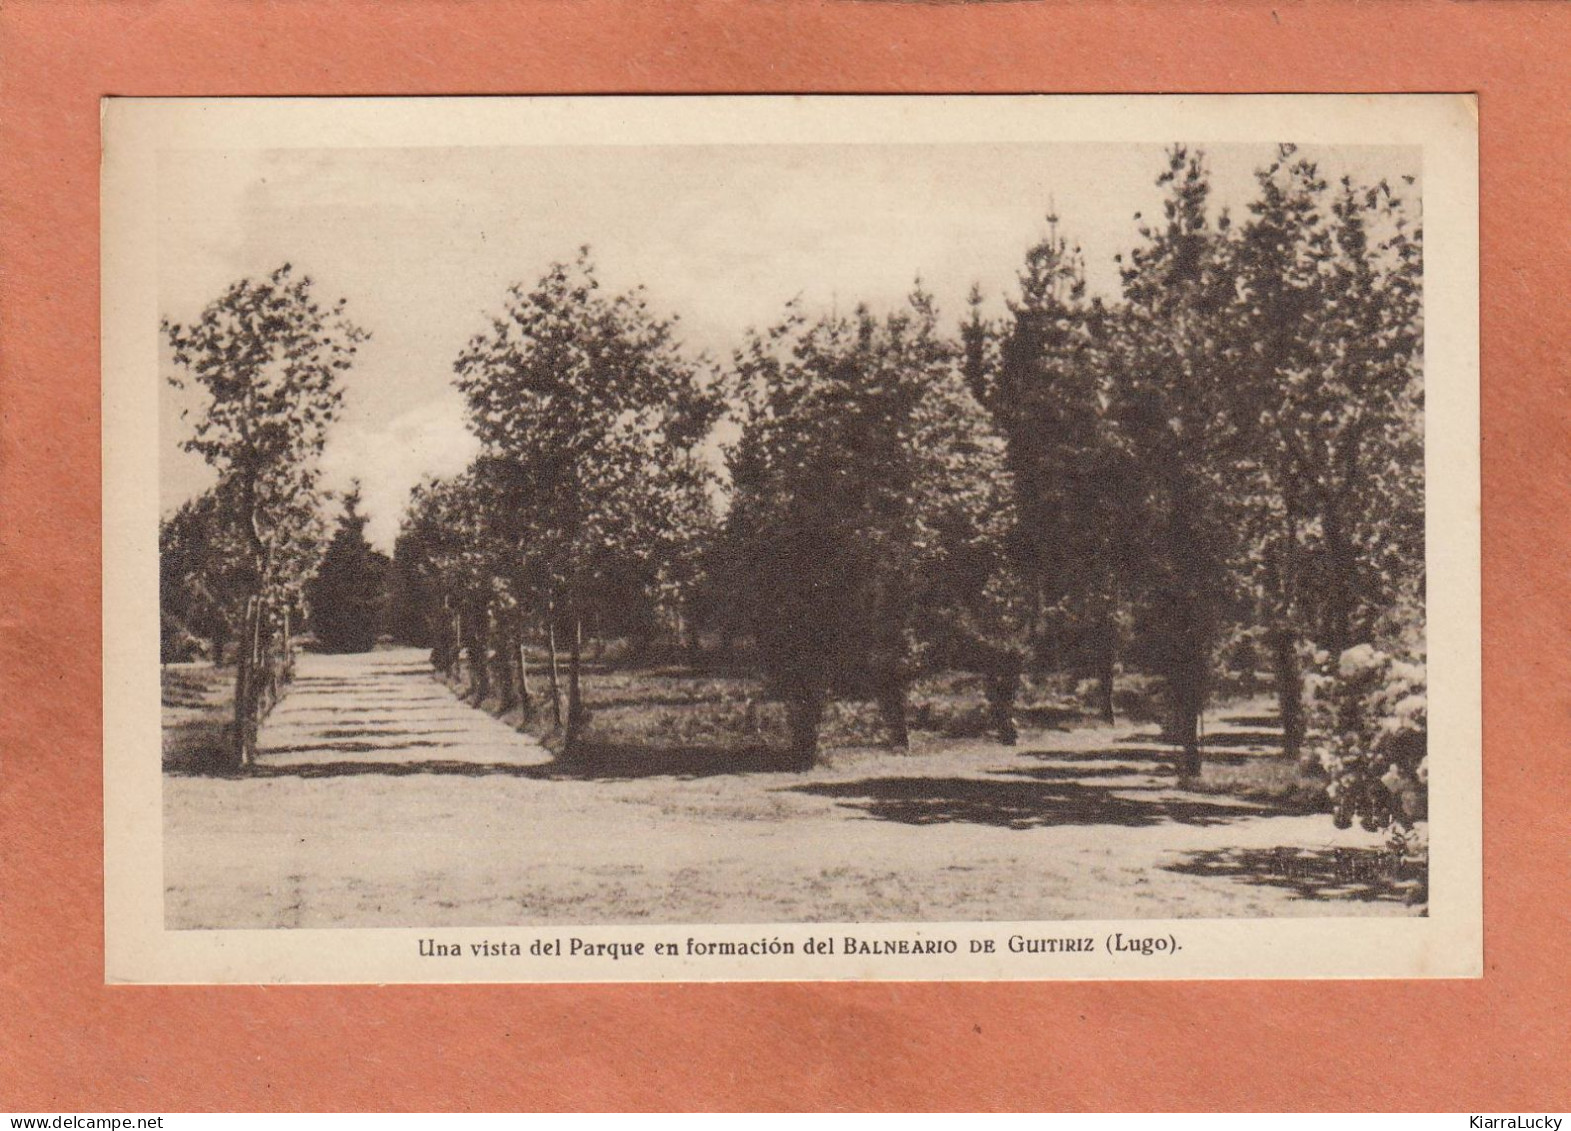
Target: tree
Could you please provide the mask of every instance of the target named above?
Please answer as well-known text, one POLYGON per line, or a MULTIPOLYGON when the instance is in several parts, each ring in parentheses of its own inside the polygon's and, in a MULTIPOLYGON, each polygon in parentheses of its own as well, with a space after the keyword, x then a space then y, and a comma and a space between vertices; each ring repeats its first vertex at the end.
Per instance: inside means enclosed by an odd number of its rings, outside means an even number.
POLYGON ((1238 282, 1234 318, 1239 343, 1232 410, 1241 433, 1251 440, 1251 449, 1239 464, 1237 486, 1246 517, 1247 535, 1239 571, 1253 589, 1255 621, 1263 625, 1275 678, 1285 754, 1301 758, 1306 725, 1301 652, 1308 637, 1309 586, 1314 552, 1313 510, 1294 433, 1301 423, 1302 389, 1316 366, 1316 322, 1323 314, 1323 265, 1332 253, 1319 206, 1326 186, 1310 162, 1292 162, 1292 148, 1284 145, 1271 165, 1257 172, 1259 195, 1248 207, 1252 218, 1242 227, 1231 253, 1238 282))
POLYGON ((357 480, 343 499, 344 512, 318 570, 307 589, 311 625, 319 645, 329 652, 367 652, 375 645, 387 604, 385 590, 390 564, 386 556, 373 549, 363 534, 368 519, 359 511, 360 489, 357 480))
MULTIPOLYGON (((1098 677, 1102 717, 1113 722, 1113 682, 1118 653, 1120 594, 1134 525, 1130 511, 1131 469, 1106 417, 1107 375, 1102 341, 1109 319, 1100 302, 1087 299, 1083 261, 1050 215, 1048 235, 1028 250, 1019 277, 1020 297, 1010 303, 1007 323, 997 332, 996 359, 990 367, 973 343, 974 368, 988 374, 982 382, 987 406, 1007 442, 1019 520, 1011 538, 1011 558, 1033 605, 1032 628, 1038 655, 1056 666, 1067 658, 1098 677)), ((975 314, 965 330, 972 343, 984 332, 975 314)))
POLYGON ((494 534, 497 499, 485 486, 486 465, 478 462, 456 477, 422 483, 414 489, 394 553, 415 582, 411 590, 422 595, 433 664, 455 682, 463 676, 463 660, 468 656, 468 693, 478 704, 490 695, 498 666, 507 673, 495 681, 497 687, 511 694, 516 664, 522 664, 521 654, 514 658, 522 639, 515 636, 499 647, 498 604, 516 605, 516 593, 508 587, 512 549, 494 534))
POLYGON ((231 518, 219 504, 219 496, 211 489, 181 505, 175 513, 160 522, 159 536, 161 651, 166 661, 184 658, 194 648, 205 651, 216 665, 222 665, 227 646, 241 631, 235 619, 237 609, 244 609, 247 579, 241 537, 231 518))
POLYGON ((241 538, 235 566, 242 576, 235 615, 244 636, 237 666, 235 766, 249 764, 264 693, 276 674, 273 658, 288 651, 285 624, 315 563, 320 544, 317 490, 320 452, 341 401, 340 380, 367 334, 346 317, 344 299, 324 308, 315 298, 312 280, 286 264, 262 280, 244 279, 232 285, 189 326, 164 320, 161 327, 183 376, 169 378, 179 388, 191 380, 205 395, 206 405, 183 447, 202 456, 217 473, 216 504, 232 521, 241 538), (252 677, 263 666, 268 679, 252 677))
POLYGON ((1325 288, 1326 308, 1316 327, 1316 377, 1306 389, 1308 404, 1295 404, 1296 441, 1305 451, 1305 477, 1324 539, 1326 570, 1322 579, 1321 639, 1334 654, 1381 637, 1412 647, 1422 636, 1424 567, 1422 311, 1422 232, 1388 184, 1361 187, 1344 178, 1332 202, 1334 248, 1325 288))
POLYGON ((1158 183, 1168 187, 1164 224, 1140 227, 1145 244, 1133 251, 1122 270, 1125 302, 1107 338, 1111 377, 1109 402, 1135 473, 1138 540, 1129 560, 1138 562, 1136 622, 1143 658, 1163 678, 1172 739, 1181 746, 1180 772, 1191 776, 1200 770, 1199 720, 1209 692, 1213 655, 1234 598, 1231 574, 1235 533, 1228 476, 1240 442, 1227 409, 1233 377, 1228 368, 1228 314, 1234 286, 1225 255, 1226 216, 1214 225, 1208 211, 1210 185, 1202 154, 1176 146, 1158 183))
POLYGON ((426 576, 422 573, 420 556, 415 545, 407 536, 407 526, 403 526, 395 541, 394 552, 388 571, 387 593, 388 609, 387 627, 397 644, 428 649, 434 645, 433 626, 434 592, 426 576))
POLYGON ((572 753, 587 721, 580 680, 584 625, 615 575, 625 576, 630 562, 644 562, 656 576, 684 527, 681 519, 705 493, 711 473, 697 451, 719 413, 718 402, 696 363, 684 356, 676 340, 676 320, 652 315, 642 290, 604 297, 585 248, 574 265, 555 264, 532 289, 514 285, 489 331, 474 337, 455 363, 458 385, 468 400, 471 420, 496 478, 509 485, 507 506, 492 509, 504 525, 498 531, 517 558, 517 568, 554 642, 559 625, 568 631, 570 652, 565 748, 572 753))
POLYGON ((1422 528, 1421 234, 1386 185, 1362 190, 1345 180, 1335 196, 1313 163, 1283 145, 1276 160, 1256 174, 1261 189, 1233 250, 1238 282, 1234 321, 1240 340, 1234 407, 1238 428, 1254 442, 1239 488, 1250 517, 1250 572, 1271 640, 1287 751, 1298 756, 1304 736, 1302 651, 1314 640, 1336 655, 1391 629, 1390 621, 1421 624, 1422 528))
POLYGON ((918 286, 907 309, 880 321, 864 308, 850 318, 827 316, 810 325, 793 307, 781 323, 737 353, 735 371, 745 409, 741 438, 728 454, 733 493, 723 544, 736 618, 753 637, 770 689, 786 703, 793 761, 803 767, 814 763, 821 711, 833 689, 868 694, 878 703, 892 746, 907 745, 906 701, 910 684, 934 650, 1000 669, 988 685, 1007 732, 1019 662, 980 647, 981 607, 994 557, 1011 516, 1001 444, 965 384, 955 347, 937 335, 937 311, 918 286))

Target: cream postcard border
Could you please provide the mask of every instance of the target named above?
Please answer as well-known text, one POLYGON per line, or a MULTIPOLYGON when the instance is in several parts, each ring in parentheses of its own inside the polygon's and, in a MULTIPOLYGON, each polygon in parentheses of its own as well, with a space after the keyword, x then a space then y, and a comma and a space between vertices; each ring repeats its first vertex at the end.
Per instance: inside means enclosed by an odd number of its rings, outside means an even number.
POLYGON ((1482 972, 1482 882, 1477 101, 1472 95, 976 96, 920 95, 262 99, 106 99, 103 104, 102 227, 103 584, 106 981, 114 983, 596 982, 600 981, 1476 977, 1482 972), (157 154, 160 150, 470 146, 899 143, 1166 142, 1421 145, 1424 184, 1428 633, 1431 791, 1431 898, 1428 917, 945 923, 562 926, 468 929, 166 930, 163 911, 157 530, 158 422, 157 154), (919 940, 936 953, 878 956, 804 954, 806 939, 919 940), (1015 936, 1091 940, 1088 950, 1012 954, 1007 941, 1015 936), (645 943, 643 956, 614 958, 569 955, 574 938, 584 943, 645 943), (688 941, 748 943, 763 953, 700 957, 688 954, 688 941), (1120 932, 1126 938, 1167 939, 1169 950, 1147 956, 1108 948, 1120 932), (469 943, 520 943, 523 958, 470 956, 469 943), (464 944, 461 958, 420 958, 421 938, 464 944), (554 939, 564 947, 561 957, 530 956, 554 939))

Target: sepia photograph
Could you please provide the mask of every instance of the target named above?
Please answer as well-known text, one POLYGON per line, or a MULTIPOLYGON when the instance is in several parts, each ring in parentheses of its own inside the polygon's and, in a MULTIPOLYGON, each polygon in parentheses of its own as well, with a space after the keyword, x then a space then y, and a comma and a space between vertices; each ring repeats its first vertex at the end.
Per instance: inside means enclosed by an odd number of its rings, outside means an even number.
MULTIPOLYGON (((1096 99, 796 99, 513 100, 531 131, 430 130, 427 142, 314 134, 281 107, 262 126, 135 146, 138 192, 118 197, 139 265, 106 290, 106 325, 124 326, 126 387, 140 399, 125 577, 143 595, 156 572, 156 666, 148 608, 125 637, 137 674, 124 686, 157 728, 157 750, 109 728, 105 757, 142 791, 126 813, 157 891, 134 912, 148 937, 213 940, 397 928, 412 960, 516 959, 493 976, 531 981, 552 960, 628 960, 649 977, 701 977, 711 955, 756 978, 827 945, 823 976, 937 976, 854 966, 874 956, 985 956, 996 964, 1090 953, 1121 976, 1176 976, 1128 966, 1203 948, 1182 924, 1311 920, 1331 940, 1353 920, 1421 933, 1449 881, 1462 936, 1476 936, 1476 649, 1476 478, 1440 502, 1435 476, 1476 464, 1476 418, 1450 425, 1472 448, 1436 452, 1434 405, 1470 403, 1477 358, 1436 353, 1436 320, 1474 323, 1476 277, 1437 272, 1425 246, 1455 240, 1456 180, 1421 130, 1357 128, 1404 115, 1374 100, 1280 99, 1240 137, 1238 98, 1210 132, 1191 98, 1164 123, 1150 100, 1118 99, 1111 128, 1041 129, 1096 99), (1473 593, 1452 608, 1472 646, 1434 651, 1437 585, 1473 593), (1029 129, 912 129, 932 102, 946 123, 1001 117, 1029 129), (637 121, 688 120, 697 103, 721 126, 658 137, 637 121), (1473 819, 1431 821, 1431 784, 1473 819), (892 114, 857 135, 858 102, 892 114)), ((1444 120, 1465 151, 1474 127, 1449 99, 1408 99, 1414 121, 1444 120)), ((1079 976, 1042 963, 964 976, 1079 976)), ((143 125, 191 117, 145 99, 143 125)))
POLYGON ((1438 1112, 1453 1125, 1553 1120, 1568 1050, 1564 873, 1567 771, 1566 368, 1570 120, 1564 116, 1571 17, 1530 1, 1110 4, 513 0, 358 2, 0 0, 0 569, 6 582, 0 853, 0 1091, 23 1122, 160 1121, 192 1112, 695 1111, 874 1112, 1438 1112))

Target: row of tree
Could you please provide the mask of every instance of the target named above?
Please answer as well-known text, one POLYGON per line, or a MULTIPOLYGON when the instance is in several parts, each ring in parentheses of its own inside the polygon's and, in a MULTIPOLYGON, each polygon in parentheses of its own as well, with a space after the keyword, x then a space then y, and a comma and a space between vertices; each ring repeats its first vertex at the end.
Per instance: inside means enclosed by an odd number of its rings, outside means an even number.
POLYGON ((1264 653, 1275 672, 1290 749, 1303 741, 1303 668, 1312 655, 1371 642, 1400 655, 1423 652, 1421 225, 1390 186, 1331 185, 1287 147, 1265 170, 1243 223, 1213 213, 1202 156, 1171 151, 1162 221, 1142 226, 1116 302, 1088 297, 1081 257, 1056 228, 1028 252, 1005 317, 984 318, 980 294, 953 340, 919 286, 902 312, 811 318, 794 306, 718 370, 678 348, 675 320, 652 314, 643 294, 603 295, 586 255, 509 294, 501 311, 455 363, 484 454, 461 476, 417 489, 391 567, 367 548, 354 498, 331 541, 323 521, 318 459, 362 331, 289 268, 232 286, 191 325, 164 324, 175 367, 207 395, 187 446, 215 468, 216 485, 162 525, 165 643, 199 639, 236 652, 236 761, 248 761, 256 721, 288 667, 290 627, 307 611, 328 647, 369 647, 384 615, 403 637, 431 642, 445 667, 467 654, 478 691, 534 707, 521 648, 536 640, 551 652, 551 709, 572 748, 586 718, 579 681, 584 637, 718 634, 739 641, 788 711, 795 757, 811 762, 824 703, 835 693, 876 699, 895 744, 906 742, 905 695, 921 671, 959 667, 982 672, 996 726, 1007 741, 1020 674, 1029 664, 1095 675, 1109 717, 1115 671, 1127 664, 1158 674, 1188 769, 1199 765, 1198 719, 1224 647, 1264 653), (726 416, 735 436, 716 469, 715 425, 726 416), (557 677, 559 650, 566 653, 566 715, 557 677))
POLYGON ((438 666, 456 669, 461 653, 470 657, 476 694, 534 706, 521 651, 526 641, 538 635, 551 654, 551 707, 571 749, 586 718, 580 681, 586 624, 598 635, 649 635, 658 609, 680 609, 693 587, 706 534, 713 526, 713 468, 701 451, 723 408, 699 365, 682 354, 674 337, 675 321, 653 316, 642 293, 602 295, 585 250, 576 265, 557 265, 532 289, 513 287, 489 334, 475 337, 454 366, 484 452, 462 476, 417 488, 395 550, 394 572, 403 593, 421 603, 438 666), (565 715, 559 681, 559 651, 567 656, 565 715))
POLYGON ((742 642, 771 693, 786 703, 795 760, 810 764, 825 703, 834 694, 875 699, 895 744, 905 744, 907 691, 921 672, 952 667, 981 672, 999 736, 1013 741, 1013 700, 1027 666, 1072 667, 1097 677, 1103 713, 1112 715, 1114 673, 1126 664, 1158 675, 1185 770, 1200 766, 1199 720, 1225 647, 1261 653, 1274 671, 1290 750, 1302 744, 1305 663, 1368 642, 1421 655, 1423 591, 1421 223, 1391 185, 1330 184, 1288 146, 1258 175, 1258 192, 1240 223, 1211 208, 1204 156, 1179 147, 1169 153, 1163 218, 1141 226, 1117 302, 1088 296, 1082 259, 1056 227, 1028 252, 1005 317, 985 318, 980 294, 953 338, 919 285, 903 311, 810 317, 794 305, 718 369, 678 348, 675 319, 653 314, 643 293, 603 294, 587 254, 510 293, 488 331, 474 338, 454 366, 484 452, 464 474, 417 489, 391 571, 411 632, 430 640, 443 667, 467 655, 480 692, 535 707, 521 649, 536 640, 550 650, 550 705, 572 751, 587 717, 579 682, 585 636, 713 633, 742 642), (736 437, 711 458, 723 417, 736 437), (565 652, 566 714, 557 674, 565 652))
POLYGON ((324 305, 316 298, 312 281, 286 264, 264 279, 235 282, 189 325, 165 321, 162 328, 175 370, 169 380, 178 387, 195 384, 203 403, 183 447, 201 456, 215 473, 216 484, 165 520, 160 528, 161 607, 166 657, 199 640, 220 663, 233 640, 236 671, 233 744, 225 764, 233 769, 251 763, 258 723, 291 674, 293 636, 328 544, 319 456, 342 401, 342 379, 367 334, 347 317, 345 301, 324 305))

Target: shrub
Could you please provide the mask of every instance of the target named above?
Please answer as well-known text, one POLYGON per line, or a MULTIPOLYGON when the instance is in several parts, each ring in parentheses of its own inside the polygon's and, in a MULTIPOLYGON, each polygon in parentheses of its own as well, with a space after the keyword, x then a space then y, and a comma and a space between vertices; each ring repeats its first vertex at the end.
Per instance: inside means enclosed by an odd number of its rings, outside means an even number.
POLYGON ((1322 669, 1309 680, 1310 711, 1322 766, 1327 772, 1335 822, 1338 828, 1349 828, 1355 819, 1368 831, 1388 830, 1396 839, 1409 840, 1414 823, 1427 817, 1427 689, 1425 665, 1420 661, 1400 658, 1365 644, 1343 651, 1333 670, 1322 669))

